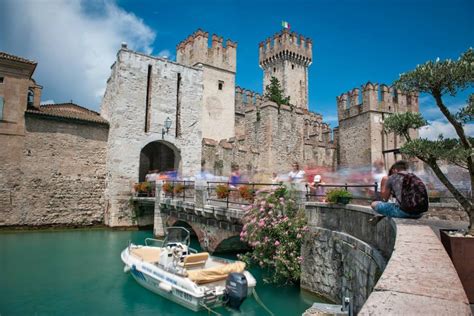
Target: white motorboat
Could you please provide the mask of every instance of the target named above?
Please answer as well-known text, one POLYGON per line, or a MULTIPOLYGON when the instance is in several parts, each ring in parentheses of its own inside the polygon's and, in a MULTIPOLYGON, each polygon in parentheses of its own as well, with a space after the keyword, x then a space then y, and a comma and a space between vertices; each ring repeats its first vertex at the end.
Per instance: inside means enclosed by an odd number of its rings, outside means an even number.
POLYGON ((145 245, 138 245, 130 244, 121 254, 121 258, 125 265, 124 271, 129 272, 140 285, 160 295, 195 311, 212 308, 224 305, 237 309, 247 297, 251 295, 256 285, 256 280, 245 268, 245 263, 238 261, 233 261, 211 256, 206 252, 198 252, 189 246, 190 240, 190 232, 182 227, 169 227, 164 241, 150 238, 145 239, 145 245))

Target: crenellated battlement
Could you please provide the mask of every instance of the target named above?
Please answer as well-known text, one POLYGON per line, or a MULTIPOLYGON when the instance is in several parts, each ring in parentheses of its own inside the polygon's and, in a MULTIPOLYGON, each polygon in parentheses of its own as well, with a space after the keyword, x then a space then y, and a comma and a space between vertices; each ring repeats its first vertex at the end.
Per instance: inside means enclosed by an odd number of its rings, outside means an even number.
POLYGON ((244 112, 247 107, 255 107, 263 101, 263 96, 257 92, 236 86, 235 93, 235 107, 237 112, 244 112))
POLYGON ((355 88, 336 97, 338 114, 338 119, 339 121, 353 117, 366 112, 372 111, 390 113, 419 112, 418 93, 409 92, 407 93, 393 87, 382 84, 373 84, 370 82, 365 83, 367 84, 361 86, 361 89, 355 88))
POLYGON ((305 66, 309 66, 312 61, 312 40, 294 32, 290 32, 285 29, 269 38, 259 44, 259 63, 262 68, 276 61, 277 60, 286 59, 305 66))
POLYGON ((177 62, 185 65, 194 66, 200 63, 227 70, 232 72, 236 72, 236 55, 237 43, 229 39, 228 38, 223 46, 224 38, 214 34, 212 36, 211 45, 209 48, 209 33, 199 29, 177 45, 177 62))

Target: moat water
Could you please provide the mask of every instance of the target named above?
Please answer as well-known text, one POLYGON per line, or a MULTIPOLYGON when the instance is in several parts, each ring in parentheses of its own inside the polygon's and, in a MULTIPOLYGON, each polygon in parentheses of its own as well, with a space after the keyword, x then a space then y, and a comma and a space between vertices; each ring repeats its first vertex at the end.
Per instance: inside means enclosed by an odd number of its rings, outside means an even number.
MULTIPOLYGON (((0 233, 0 315, 161 315, 208 315, 208 312, 195 313, 141 287, 130 275, 123 272, 123 264, 120 259, 120 252, 127 246, 129 239, 134 243, 143 244, 144 239, 152 236, 152 231, 70 230, 68 231, 47 231, 0 233)), ((259 269, 250 269, 257 279, 257 292, 260 298, 275 315, 300 315, 316 301, 321 301, 319 298, 302 291, 296 286, 278 286, 263 284, 262 273, 259 269)), ((222 307, 214 310, 223 315, 269 315, 253 298, 249 298, 242 304, 240 313, 222 307)), ((193 246, 199 245, 194 241, 193 246)))

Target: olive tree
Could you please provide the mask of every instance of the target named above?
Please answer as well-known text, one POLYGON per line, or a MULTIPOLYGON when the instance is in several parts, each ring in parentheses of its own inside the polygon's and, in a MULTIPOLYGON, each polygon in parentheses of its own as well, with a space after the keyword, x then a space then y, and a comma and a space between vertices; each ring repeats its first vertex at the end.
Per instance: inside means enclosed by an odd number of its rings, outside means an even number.
POLYGON ((459 92, 474 86, 474 50, 470 48, 460 56, 458 60, 429 61, 417 67, 412 71, 400 75, 400 77, 394 84, 396 88, 405 91, 425 93, 433 97, 437 106, 446 119, 453 126, 458 139, 446 139, 441 134, 437 140, 420 139, 411 139, 409 129, 418 129, 428 124, 419 113, 405 113, 393 114, 385 120, 384 127, 387 132, 393 132, 398 135, 405 137, 406 143, 399 149, 402 153, 412 157, 416 157, 430 166, 434 173, 468 214, 470 219, 469 232, 474 234, 474 212, 472 195, 466 194, 457 189, 440 168, 440 163, 445 162, 457 165, 467 170, 469 172, 471 192, 474 186, 473 139, 466 134, 465 125, 473 121, 474 113, 474 94, 470 95, 467 105, 455 113, 451 112, 442 98, 447 95, 455 96, 459 92))

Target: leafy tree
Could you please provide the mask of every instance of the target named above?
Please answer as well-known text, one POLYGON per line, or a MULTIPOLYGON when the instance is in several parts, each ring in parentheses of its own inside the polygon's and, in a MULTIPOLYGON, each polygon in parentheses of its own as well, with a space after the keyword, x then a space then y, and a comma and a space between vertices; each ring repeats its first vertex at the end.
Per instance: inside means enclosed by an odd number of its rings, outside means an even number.
POLYGON ((447 162, 459 166, 468 170, 470 177, 471 192, 474 185, 474 174, 473 149, 474 139, 468 136, 464 128, 465 124, 472 122, 474 114, 474 94, 470 95, 467 105, 456 113, 452 113, 444 103, 443 98, 446 94, 454 96, 460 91, 474 86, 474 51, 471 47, 455 61, 449 60, 440 61, 438 57, 437 61, 430 61, 418 66, 412 71, 401 75, 395 83, 395 87, 403 91, 410 91, 430 94, 435 100, 436 104, 449 123, 454 127, 458 139, 445 139, 441 134, 437 140, 432 141, 425 139, 413 139, 410 135, 410 129, 417 129, 428 124, 419 113, 404 113, 392 115, 385 120, 385 130, 405 137, 407 141, 400 149, 402 153, 412 157, 416 157, 429 165, 435 174, 470 216, 469 233, 474 234, 474 212, 472 196, 465 195, 454 186, 440 168, 439 162, 447 162))
POLYGON ((271 101, 277 103, 278 107, 278 112, 280 115, 280 108, 282 104, 289 104, 290 100, 289 96, 285 97, 283 89, 281 87, 280 83, 278 79, 274 77, 271 77, 270 84, 266 86, 266 91, 264 97, 271 101))

